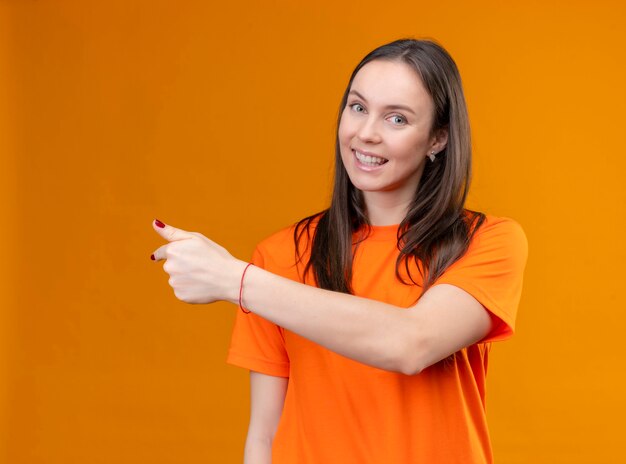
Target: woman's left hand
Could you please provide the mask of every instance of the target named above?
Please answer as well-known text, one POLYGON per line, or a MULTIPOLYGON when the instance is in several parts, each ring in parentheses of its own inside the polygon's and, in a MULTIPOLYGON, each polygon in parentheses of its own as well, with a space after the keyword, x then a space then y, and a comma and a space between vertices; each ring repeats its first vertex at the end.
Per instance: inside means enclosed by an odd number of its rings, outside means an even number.
POLYGON ((166 260, 163 266, 164 271, 170 275, 169 282, 177 298, 186 303, 197 304, 211 303, 215 301, 222 300, 234 302, 238 302, 239 280, 246 263, 236 259, 226 250, 200 233, 187 231, 166 225, 156 219, 151 225, 158 234, 169 242, 156 250, 151 257, 155 261, 166 260))

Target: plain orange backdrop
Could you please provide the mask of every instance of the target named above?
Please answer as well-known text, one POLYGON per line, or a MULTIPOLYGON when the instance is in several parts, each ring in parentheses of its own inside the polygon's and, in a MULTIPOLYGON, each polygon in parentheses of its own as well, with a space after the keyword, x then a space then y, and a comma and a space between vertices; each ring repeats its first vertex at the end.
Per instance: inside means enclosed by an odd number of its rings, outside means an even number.
POLYGON ((11 464, 241 462, 248 410, 247 373, 224 363, 235 308, 231 305, 189 306, 175 299, 160 265, 150 261, 149 254, 164 242, 150 228, 154 217, 181 228, 202 232, 242 258, 249 258, 255 244, 274 231, 325 207, 329 198, 335 123, 339 101, 351 70, 365 53, 382 43, 405 36, 436 38, 455 58, 463 76, 473 129, 475 171, 469 207, 518 220, 527 234, 530 252, 515 338, 492 347, 487 407, 497 464, 625 463, 623 448, 626 380, 621 341, 626 321, 624 287, 626 205, 624 140, 626 7, 619 1, 300 2, 283 0, 257 2, 0 0, 0 214, 2 309, 0 316, 0 462, 11 464))

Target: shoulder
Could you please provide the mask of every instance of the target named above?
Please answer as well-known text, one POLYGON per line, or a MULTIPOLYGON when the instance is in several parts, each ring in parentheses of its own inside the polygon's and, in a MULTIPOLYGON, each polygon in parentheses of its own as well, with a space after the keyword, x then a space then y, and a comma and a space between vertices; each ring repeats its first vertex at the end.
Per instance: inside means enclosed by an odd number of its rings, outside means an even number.
POLYGON ((507 338, 513 334, 516 316, 522 290, 524 271, 527 259, 528 243, 524 230, 518 222, 510 218, 486 215, 485 219, 475 232, 466 253, 450 266, 438 279, 436 284, 449 284, 460 288, 470 294, 490 312, 505 323, 497 322, 492 330, 481 342, 493 341, 507 338))
POLYGON ((526 263, 528 255, 528 241, 522 226, 513 218, 496 216, 486 214, 485 219, 475 232, 465 254, 458 259, 459 266, 462 262, 471 263, 482 263, 486 265, 497 265, 497 263, 508 262, 512 267, 523 268, 526 263))
POLYGON ((319 219, 318 214, 304 219, 294 224, 282 228, 260 241, 257 245, 254 253, 256 258, 262 258, 263 262, 272 267, 286 267, 293 266, 297 258, 298 253, 303 256, 308 255, 310 242, 314 235, 316 226, 319 219), (296 250, 296 243, 299 245, 296 250))
POLYGON ((325 211, 304 218, 297 222, 289 226, 283 228, 272 234, 260 242, 257 247, 264 249, 272 249, 278 247, 284 247, 286 243, 291 242, 295 246, 298 242, 298 246, 306 248, 314 236, 318 224, 325 211))
POLYGON ((527 251, 528 245, 528 241, 525 233, 521 225, 513 219, 508 217, 501 217, 487 214, 484 221, 475 233, 470 246, 488 245, 491 247, 502 247, 506 248, 513 247, 527 251))
POLYGON ((295 224, 282 228, 265 238, 258 243, 256 248, 261 251, 267 252, 268 251, 277 251, 284 250, 289 243, 294 244, 294 233, 297 225, 295 224))

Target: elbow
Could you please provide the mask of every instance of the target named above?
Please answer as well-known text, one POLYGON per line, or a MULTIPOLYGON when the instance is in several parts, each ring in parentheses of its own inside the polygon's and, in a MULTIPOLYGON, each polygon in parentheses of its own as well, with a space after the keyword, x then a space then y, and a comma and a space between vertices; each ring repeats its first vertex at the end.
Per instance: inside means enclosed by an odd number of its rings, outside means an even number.
POLYGON ((412 360, 402 360, 399 366, 399 368, 395 370, 400 373, 408 376, 412 376, 420 374, 424 368, 421 364, 416 362, 412 360))
POLYGON ((405 375, 411 376, 420 374, 425 369, 428 367, 427 359, 431 344, 427 338, 413 336, 408 339, 406 343, 403 343, 397 358, 397 366, 396 371, 405 375))

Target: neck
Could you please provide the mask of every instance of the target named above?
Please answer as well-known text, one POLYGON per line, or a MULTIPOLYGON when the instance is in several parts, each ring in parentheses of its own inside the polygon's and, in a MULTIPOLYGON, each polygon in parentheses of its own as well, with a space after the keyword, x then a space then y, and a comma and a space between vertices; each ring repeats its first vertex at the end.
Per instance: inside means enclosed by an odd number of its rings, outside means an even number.
POLYGON ((376 226, 382 226, 400 224, 405 217, 412 201, 412 197, 408 198, 399 198, 391 192, 363 192, 367 214, 370 224, 376 226))

